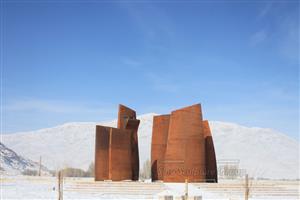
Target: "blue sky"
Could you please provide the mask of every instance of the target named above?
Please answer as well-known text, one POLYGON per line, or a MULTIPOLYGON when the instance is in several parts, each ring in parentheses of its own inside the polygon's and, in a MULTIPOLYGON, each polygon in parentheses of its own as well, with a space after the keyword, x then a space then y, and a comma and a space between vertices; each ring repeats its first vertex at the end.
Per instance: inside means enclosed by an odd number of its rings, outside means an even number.
POLYGON ((2 1, 1 7, 2 37, 1 41, 2 69, 2 132, 7 133, 30 130, 58 125, 66 122, 81 121, 102 121, 116 118, 118 104, 122 103, 136 109, 139 114, 151 112, 160 113, 167 113, 174 109, 200 102, 206 119, 239 123, 248 126, 265 127, 278 130, 294 138, 299 138, 299 3, 295 1, 234 1, 230 3, 223 1, 210 2, 206 1, 143 1, 13 1, 2 1))

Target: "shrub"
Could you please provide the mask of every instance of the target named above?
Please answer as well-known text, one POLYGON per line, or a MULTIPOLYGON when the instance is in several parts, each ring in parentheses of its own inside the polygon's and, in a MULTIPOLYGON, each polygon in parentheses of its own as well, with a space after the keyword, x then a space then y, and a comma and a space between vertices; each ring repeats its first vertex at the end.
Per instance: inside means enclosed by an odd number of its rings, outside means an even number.
POLYGON ((37 176, 38 175, 38 171, 37 170, 33 170, 27 169, 23 171, 22 174, 23 175, 33 176, 37 176))
POLYGON ((88 170, 86 172, 86 176, 89 177, 94 177, 94 171, 95 167, 93 161, 89 166, 88 170))
POLYGON ((149 160, 146 160, 143 165, 143 169, 142 167, 140 174, 140 179, 143 180, 151 178, 151 164, 149 160))
POLYGON ((62 172, 64 177, 86 177, 86 172, 84 170, 75 168, 64 168, 66 169, 62 169, 61 172, 62 172))

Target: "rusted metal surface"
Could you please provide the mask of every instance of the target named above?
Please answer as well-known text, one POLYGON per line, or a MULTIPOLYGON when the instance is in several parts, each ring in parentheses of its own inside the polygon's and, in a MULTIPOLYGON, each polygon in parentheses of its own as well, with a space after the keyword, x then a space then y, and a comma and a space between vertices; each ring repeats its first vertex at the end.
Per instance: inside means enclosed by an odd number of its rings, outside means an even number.
POLYGON ((111 137, 110 144, 109 172, 110 176, 109 179, 112 180, 116 181, 121 180, 132 180, 132 162, 131 149, 132 141, 131 143, 132 137, 132 131, 112 128, 111 134, 110 139, 111 137))
POLYGON ((217 169, 216 158, 213 140, 210 128, 209 123, 206 119, 204 122, 203 120, 203 126, 205 142, 205 150, 206 168, 206 178, 207 182, 218 182, 217 169))
POLYGON ((110 139, 110 127, 98 126, 96 126, 95 145, 95 180, 97 181, 104 180, 108 180, 109 178, 109 159, 110 139))
POLYGON ((139 178, 139 157, 138 142, 138 138, 137 134, 140 121, 136 119, 136 112, 133 110, 123 105, 119 105, 118 120, 118 128, 120 129, 131 130, 132 134, 131 145, 131 157, 132 169, 131 167, 132 173, 132 180, 138 180, 139 178))
POLYGON ((202 123, 202 117, 200 104, 199 104, 177 110, 172 112, 171 115, 168 136, 167 146, 165 156, 164 171, 164 175, 163 180, 166 182, 184 182, 186 178, 191 182, 196 182, 203 181, 205 178, 204 169, 205 171, 205 146, 203 138, 202 123))
POLYGON ((111 180, 115 181, 126 180, 139 180, 139 162, 138 143, 137 132, 140 121, 136 119, 136 112, 125 106, 121 105, 119 106, 118 121, 118 128, 107 127, 103 126, 96 126, 95 153, 95 181, 106 180, 111 180))
POLYGON ((126 125, 128 120, 131 119, 136 119, 136 112, 133 110, 121 104, 119 106, 118 117, 117 128, 122 129, 126 129, 126 125))
POLYGON ((184 182, 186 179, 190 182, 207 182, 212 179, 216 181, 217 172, 215 154, 211 135, 208 123, 203 121, 202 117, 201 104, 197 104, 174 111, 169 115, 155 116, 153 120, 153 128, 151 150, 151 160, 152 180, 162 180, 165 182, 184 182))
POLYGON ((167 144, 168 134, 169 127, 170 115, 162 115, 160 116, 154 116, 153 121, 152 139, 151 148, 151 171, 152 179, 153 181, 158 180, 163 180, 163 175, 164 167, 163 163, 164 163, 165 152, 167 144))

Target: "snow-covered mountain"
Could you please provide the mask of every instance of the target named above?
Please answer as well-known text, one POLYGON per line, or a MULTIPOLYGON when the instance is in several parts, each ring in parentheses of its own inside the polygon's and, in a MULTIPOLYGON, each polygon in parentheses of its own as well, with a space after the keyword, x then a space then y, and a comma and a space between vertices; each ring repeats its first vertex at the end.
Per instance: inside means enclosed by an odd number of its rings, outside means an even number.
MULTIPOLYGON (((38 171, 39 167, 39 164, 29 159, 23 158, 25 157, 20 156, 12 150, 8 148, 3 144, 0 141, 0 161, 1 167, 0 169, 1 173, 8 174, 19 174, 25 170, 34 170, 38 171)), ((42 170, 48 172, 48 170, 43 166, 42 170)))
MULTIPOLYGON (((210 124, 215 145, 217 160, 227 159, 240 161, 240 168, 246 169, 249 174, 260 177, 269 178, 280 179, 284 178, 291 179, 299 178, 299 142, 285 135, 271 129, 246 127, 232 123, 218 122, 211 121, 210 124)), ((109 126, 116 127, 117 120, 100 123, 69 123, 59 126, 35 131, 11 134, 4 134, 2 137, 4 144, 18 152, 22 155, 36 161, 42 156, 44 165, 52 169, 57 169, 63 167, 74 167, 87 169, 89 165, 94 159, 94 151, 95 125, 98 124, 109 126)), ((140 167, 148 158, 150 160, 152 124, 154 113, 149 113, 138 117, 141 121, 138 134, 140 158, 140 167)))

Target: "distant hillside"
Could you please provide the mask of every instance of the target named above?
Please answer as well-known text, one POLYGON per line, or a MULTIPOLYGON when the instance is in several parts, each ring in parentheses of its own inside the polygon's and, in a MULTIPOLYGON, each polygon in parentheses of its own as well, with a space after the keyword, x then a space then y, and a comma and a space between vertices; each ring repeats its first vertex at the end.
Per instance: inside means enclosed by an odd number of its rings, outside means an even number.
MULTIPOLYGON (((8 174, 20 174, 25 170, 34 170, 38 171, 39 167, 39 164, 29 159, 23 158, 25 157, 20 156, 12 150, 8 148, 3 144, 0 141, 0 161, 1 167, 0 169, 1 173, 8 174)), ((42 169, 43 171, 47 171, 48 174, 48 170, 43 166, 42 169)))
MULTIPOLYGON (((251 175, 259 177, 278 179, 286 178, 291 179, 299 178, 299 142, 283 134, 271 129, 259 128, 251 128, 232 123, 220 122, 210 122, 218 160, 229 159, 239 160, 241 168, 247 169, 247 172, 251 175)), ((18 152, 22 155, 36 161, 42 156, 44 165, 52 169, 64 167, 73 167, 87 169, 89 165, 94 159, 94 149, 95 125, 100 124, 108 126, 116 126, 116 120, 100 123, 68 123, 60 126, 28 132, 3 135, 3 143, 18 152)), ((150 159, 150 153, 152 126, 152 121, 155 114, 151 113, 137 117, 141 120, 138 134, 140 158, 140 167, 148 159, 150 159)))

